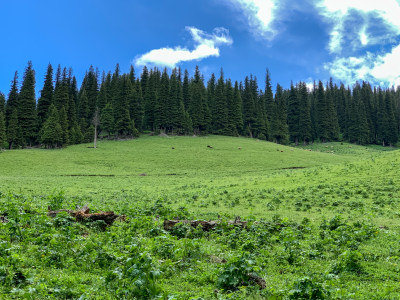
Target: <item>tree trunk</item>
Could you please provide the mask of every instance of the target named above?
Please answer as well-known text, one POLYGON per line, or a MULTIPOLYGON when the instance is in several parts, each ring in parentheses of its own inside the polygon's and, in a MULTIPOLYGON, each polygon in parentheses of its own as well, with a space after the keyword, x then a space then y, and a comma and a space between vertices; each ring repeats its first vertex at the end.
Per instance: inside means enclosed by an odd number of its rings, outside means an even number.
POLYGON ((95 125, 94 136, 94 147, 96 150, 97 144, 97 128, 95 125))

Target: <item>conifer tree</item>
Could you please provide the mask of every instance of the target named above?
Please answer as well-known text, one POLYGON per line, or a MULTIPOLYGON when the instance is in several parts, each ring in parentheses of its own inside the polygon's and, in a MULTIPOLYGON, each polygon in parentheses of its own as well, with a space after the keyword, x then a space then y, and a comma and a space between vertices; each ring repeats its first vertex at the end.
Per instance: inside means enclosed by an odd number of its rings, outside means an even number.
POLYGON ((297 145, 301 136, 300 119, 300 102, 297 93, 297 89, 293 86, 293 82, 291 85, 290 92, 288 100, 288 124, 290 136, 291 140, 297 145))
POLYGON ((18 72, 16 71, 12 82, 6 105, 6 124, 8 125, 11 118, 11 114, 18 109, 19 105, 18 100, 18 72))
POLYGON ((170 96, 170 92, 169 77, 167 73, 167 69, 165 68, 162 75, 160 85, 160 89, 158 98, 156 103, 154 120, 155 124, 155 128, 163 133, 165 133, 169 124, 170 125, 168 112, 171 107, 169 102, 170 96))
POLYGON ((69 127, 67 113, 64 106, 63 105, 61 109, 59 112, 59 123, 61 127, 61 145, 68 145, 69 143, 69 127))
POLYGON ((309 143, 311 141, 312 137, 312 128, 310 110, 310 103, 306 84, 302 82, 300 82, 298 87, 299 109, 300 110, 299 117, 299 128, 300 138, 303 142, 305 144, 309 143))
POLYGON ((131 96, 131 102, 130 107, 131 111, 131 117, 132 119, 135 123, 135 127, 140 131, 142 131, 143 120, 144 114, 143 99, 143 95, 141 86, 140 81, 139 79, 136 80, 135 89, 131 92, 135 94, 131 96))
POLYGON ((224 74, 222 68, 219 79, 215 88, 215 97, 214 110, 212 114, 212 123, 213 133, 223 135, 228 133, 228 111, 226 93, 225 89, 224 74))
POLYGON ((189 90, 190 92, 189 108, 188 111, 191 119, 193 128, 195 134, 203 134, 208 132, 210 124, 210 114, 207 103, 206 98, 206 90, 204 84, 203 79, 200 73, 198 66, 196 66, 194 78, 190 84, 189 90))
POLYGON ((5 103, 5 98, 4 94, 0 92, 0 112, 3 113, 4 118, 5 117, 6 109, 5 111, 5 107, 6 101, 5 103))
POLYGON ((211 112, 214 112, 215 99, 216 85, 216 80, 215 75, 216 74, 212 73, 210 79, 207 84, 207 100, 208 106, 211 112))
POLYGON ((289 135, 288 131, 287 118, 286 101, 283 94, 283 89, 278 83, 275 96, 275 103, 274 107, 275 113, 273 114, 274 118, 271 125, 272 137, 276 142, 282 144, 287 144, 289 135))
POLYGON ((7 129, 7 140, 9 145, 9 149, 17 148, 20 142, 21 136, 21 130, 18 121, 18 117, 17 110, 14 110, 11 114, 7 129))
POLYGON ((228 79, 225 84, 225 96, 227 108, 227 123, 226 127, 225 132, 224 134, 233 136, 237 136, 238 135, 237 126, 237 112, 238 114, 237 108, 238 110, 237 104, 235 101, 234 95, 234 91, 231 80, 229 79, 228 79))
POLYGON ((243 130, 245 134, 251 137, 253 137, 253 128, 252 128, 256 121, 256 105, 254 97, 251 89, 251 85, 252 77, 250 80, 246 75, 245 81, 244 88, 242 96, 243 106, 243 112, 244 130, 243 130))
POLYGON ((108 133, 108 137, 110 137, 110 135, 114 133, 115 125, 114 117, 112 105, 111 103, 107 103, 105 107, 103 109, 101 115, 101 124, 102 130, 103 130, 108 133))
POLYGON ((317 117, 316 121, 317 125, 316 128, 319 139, 323 142, 325 142, 330 139, 329 138, 329 106, 326 97, 323 84, 320 80, 319 82, 317 91, 316 102, 316 117, 317 117))
POLYGON ((38 117, 38 125, 39 129, 41 128, 45 120, 48 113, 49 108, 52 103, 53 99, 54 88, 53 85, 53 69, 51 64, 49 64, 47 68, 47 72, 45 78, 43 89, 41 91, 41 95, 38 101, 37 113, 38 117))
POLYGON ((29 60, 27 67, 25 71, 22 85, 19 96, 18 105, 18 120, 22 135, 22 140, 23 144, 31 145, 35 140, 37 136, 36 110, 35 87, 35 72, 33 69, 32 64, 29 60))
POLYGON ((6 132, 5 120, 4 116, 3 111, 0 111, 0 150, 2 150, 7 139, 6 132))
POLYGON ((267 68, 266 75, 265 95, 265 106, 267 119, 270 124, 271 124, 273 117, 273 95, 271 81, 270 73, 268 69, 267 68))
POLYGON ((189 110, 190 100, 189 80, 189 74, 187 70, 185 69, 184 73, 184 77, 182 87, 183 99, 185 110, 189 110))
POLYGON ((61 146, 63 137, 62 129, 59 120, 59 114, 55 106, 51 105, 49 109, 49 115, 44 123, 40 133, 40 139, 43 144, 48 148, 52 148, 61 146))
POLYGON ((89 124, 88 120, 89 118, 89 109, 88 100, 85 89, 80 96, 79 99, 78 116, 81 121, 81 125, 85 124, 84 125, 85 130, 86 128, 89 124), (82 122, 83 119, 83 124, 82 122))
POLYGON ((242 101, 241 94, 239 89, 239 85, 237 81, 235 81, 235 83, 233 95, 232 118, 233 123, 235 127, 235 131, 238 135, 239 134, 243 128, 242 107, 242 101))

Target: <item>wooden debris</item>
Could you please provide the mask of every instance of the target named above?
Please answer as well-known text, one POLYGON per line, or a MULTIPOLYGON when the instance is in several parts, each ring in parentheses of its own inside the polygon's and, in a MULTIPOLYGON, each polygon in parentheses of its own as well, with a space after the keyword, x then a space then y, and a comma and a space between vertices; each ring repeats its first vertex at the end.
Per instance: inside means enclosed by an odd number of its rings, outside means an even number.
POLYGON ((247 274, 247 275, 249 279, 249 281, 251 281, 258 285, 260 288, 261 289, 265 289, 266 287, 266 281, 262 278, 252 273, 251 273, 247 274))
MULTIPOLYGON (((192 227, 197 228, 200 224, 204 231, 209 231, 216 227, 216 226, 222 222, 218 221, 209 221, 189 220, 164 220, 164 230, 170 231, 176 224, 181 223, 190 225, 192 227)), ((246 227, 248 222, 242 221, 240 221, 240 217, 238 217, 233 221, 229 221, 228 224, 231 225, 239 226, 243 228, 245 228, 246 227)))
POLYGON ((108 226, 112 225, 115 220, 119 218, 124 221, 126 217, 123 215, 118 215, 111 211, 112 212, 106 212, 90 213, 90 210, 86 204, 85 206, 81 208, 74 211, 74 210, 61 209, 59 210, 53 211, 49 209, 48 216, 55 218, 59 212, 66 212, 70 215, 75 218, 77 222, 92 222, 101 220, 105 222, 108 226))
POLYGON ((6 217, 6 216, 1 215, 0 218, 0 222, 3 223, 8 223, 9 221, 6 217))

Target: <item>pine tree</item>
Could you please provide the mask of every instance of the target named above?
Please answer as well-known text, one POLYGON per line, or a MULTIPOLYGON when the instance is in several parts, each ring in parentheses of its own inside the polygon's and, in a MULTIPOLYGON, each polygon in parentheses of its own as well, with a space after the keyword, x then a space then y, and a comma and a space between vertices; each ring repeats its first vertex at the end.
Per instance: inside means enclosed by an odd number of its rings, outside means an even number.
POLYGON ((155 130, 155 110, 158 96, 157 91, 157 73, 156 73, 152 71, 147 81, 146 86, 146 91, 144 95, 144 125, 145 129, 151 130, 155 130))
POLYGON ((38 117, 38 125, 39 129, 41 128, 43 124, 46 119, 50 105, 52 104, 53 98, 54 89, 53 84, 53 69, 51 64, 48 65, 48 66, 43 88, 41 91, 41 95, 38 101, 37 113, 38 117))
POLYGON ((193 128, 195 134, 203 134, 208 132, 211 122, 209 109, 207 104, 206 95, 206 91, 203 79, 200 73, 198 66, 196 66, 194 77, 190 84, 189 89, 190 93, 189 102, 189 107, 188 111, 191 119, 193 128))
POLYGON ((143 120, 144 114, 143 99, 143 95, 140 82, 138 78, 136 81, 135 87, 132 91, 130 107, 130 112, 132 120, 135 122, 135 125, 139 132, 142 131, 143 120))
POLYGON ((184 78, 182 86, 183 99, 185 110, 189 110, 190 100, 190 93, 189 78, 189 74, 187 70, 185 68, 184 74, 184 78))
POLYGON ((69 143, 69 128, 67 113, 64 106, 63 105, 61 109, 59 112, 59 123, 61 127, 61 145, 68 145, 69 143))
POLYGON ((18 99, 18 72, 16 71, 12 82, 11 87, 6 105, 6 125, 8 126, 12 113, 17 110, 19 106, 18 99))
POLYGON ((270 73, 268 69, 267 68, 266 75, 265 95, 265 106, 267 119, 270 124, 271 124, 273 117, 273 105, 274 107, 273 99, 273 95, 271 81, 270 73))
POLYGON ((215 88, 215 97, 214 110, 212 113, 212 129, 214 134, 218 134, 222 135, 227 134, 228 118, 228 111, 226 93, 225 89, 224 74, 222 68, 219 79, 215 88))
POLYGON ((168 127, 169 123, 169 118, 168 111, 171 107, 169 102, 170 96, 170 92, 169 77, 167 73, 167 69, 165 68, 162 75, 160 85, 160 89, 158 98, 156 103, 154 120, 155 122, 155 128, 163 133, 165 133, 168 127))
POLYGON ((299 136, 302 141, 303 139, 303 143, 306 144, 310 142, 312 138, 312 128, 310 110, 310 103, 306 84, 302 82, 301 81, 298 88, 299 110, 300 110, 299 117, 299 131, 300 135, 299 136))
POLYGON ((291 140, 297 145, 301 136, 300 119, 300 102, 297 93, 297 89, 293 86, 293 82, 291 85, 290 92, 288 100, 288 117, 287 115, 289 131, 291 140))
POLYGON ((235 131, 239 134, 243 128, 242 107, 243 103, 242 102, 241 94, 239 89, 239 85, 237 81, 235 81, 235 84, 233 96, 232 119, 233 123, 235 127, 235 131))
POLYGON ((207 100, 208 106, 211 112, 214 112, 215 99, 216 85, 216 80, 215 75, 213 72, 207 84, 207 100))
POLYGON ((49 115, 44 124, 40 133, 41 141, 47 148, 52 148, 61 146, 63 137, 62 129, 59 120, 59 114, 55 106, 51 105, 49 109, 49 115))
POLYGON ((89 118, 89 109, 88 100, 85 89, 80 96, 79 99, 78 116, 81 121, 81 125, 85 124, 84 125, 85 129, 89 124, 88 120, 89 118), (82 122, 83 119, 83 124, 82 122))
POLYGON ((0 111, 0 150, 2 150, 7 139, 6 132, 5 120, 4 116, 3 111, 0 111))
POLYGON ((286 101, 284 98, 283 91, 282 87, 278 84, 276 89, 274 111, 276 112, 273 114, 274 118, 271 125, 272 137, 276 142, 282 144, 286 144, 288 140, 289 135, 287 122, 287 118, 286 101))
POLYGON ((22 85, 19 96, 18 116, 18 120, 22 135, 22 140, 23 144, 31 145, 35 140, 37 136, 37 125, 35 90, 35 72, 33 69, 32 64, 29 60, 27 67, 25 71, 22 85))
POLYGON ((5 107, 6 101, 5 103, 5 98, 4 94, 0 92, 0 112, 3 113, 4 118, 5 117, 6 109, 5 111, 5 107))
POLYGON ((251 136, 249 137, 253 137, 253 128, 252 128, 256 121, 256 105, 254 97, 251 89, 251 85, 252 77, 249 79, 246 75, 244 89, 242 96, 243 106, 243 112, 244 130, 243 130, 245 134, 251 136))
POLYGON ((319 138, 322 142, 326 142, 329 138, 329 106, 327 102, 323 84, 320 80, 319 82, 317 91, 316 104, 316 114, 317 118, 316 122, 317 124, 316 128, 317 130, 317 134, 319 138))
POLYGON ((21 130, 18 121, 18 117, 17 110, 14 110, 11 114, 7 129, 7 140, 9 145, 9 149, 17 148, 20 142, 21 134, 21 130))
POLYGON ((225 96, 227 108, 227 123, 226 127, 225 132, 224 134, 232 136, 236 136, 238 135, 237 126, 237 116, 238 110, 237 112, 238 107, 237 103, 235 101, 234 95, 234 91, 231 80, 229 79, 228 79, 225 84, 225 96))
POLYGON ((108 133, 108 137, 110 137, 110 135, 114 133, 115 128, 115 124, 113 110, 112 105, 111 103, 107 103, 105 107, 103 109, 101 115, 101 129, 108 133))

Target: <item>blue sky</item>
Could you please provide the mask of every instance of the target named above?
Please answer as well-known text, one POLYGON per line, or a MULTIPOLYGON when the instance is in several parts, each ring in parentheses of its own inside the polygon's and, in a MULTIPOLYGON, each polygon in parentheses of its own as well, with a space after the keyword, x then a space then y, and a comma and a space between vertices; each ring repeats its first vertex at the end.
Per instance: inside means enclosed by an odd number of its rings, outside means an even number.
POLYGON ((45 71, 49 62, 55 66, 72 67, 79 83, 90 65, 106 71, 114 69, 116 62, 120 64, 122 71, 127 72, 132 63, 139 74, 143 65, 165 67, 179 66, 192 74, 195 66, 199 66, 206 78, 223 68, 226 76, 236 80, 242 80, 250 73, 258 77, 260 88, 264 86, 265 69, 269 67, 274 85, 278 82, 287 88, 292 80, 310 83, 314 80, 328 80, 330 76, 351 86, 357 80, 368 80, 377 85, 400 85, 400 0, 295 0, 146 0, 73 0, 65 1, 43 0, 0 1, 0 31, 1 35, 0 60, 0 90, 7 95, 15 70, 19 71, 21 82, 23 72, 28 60, 32 60, 37 76, 37 91, 42 88, 45 71))

